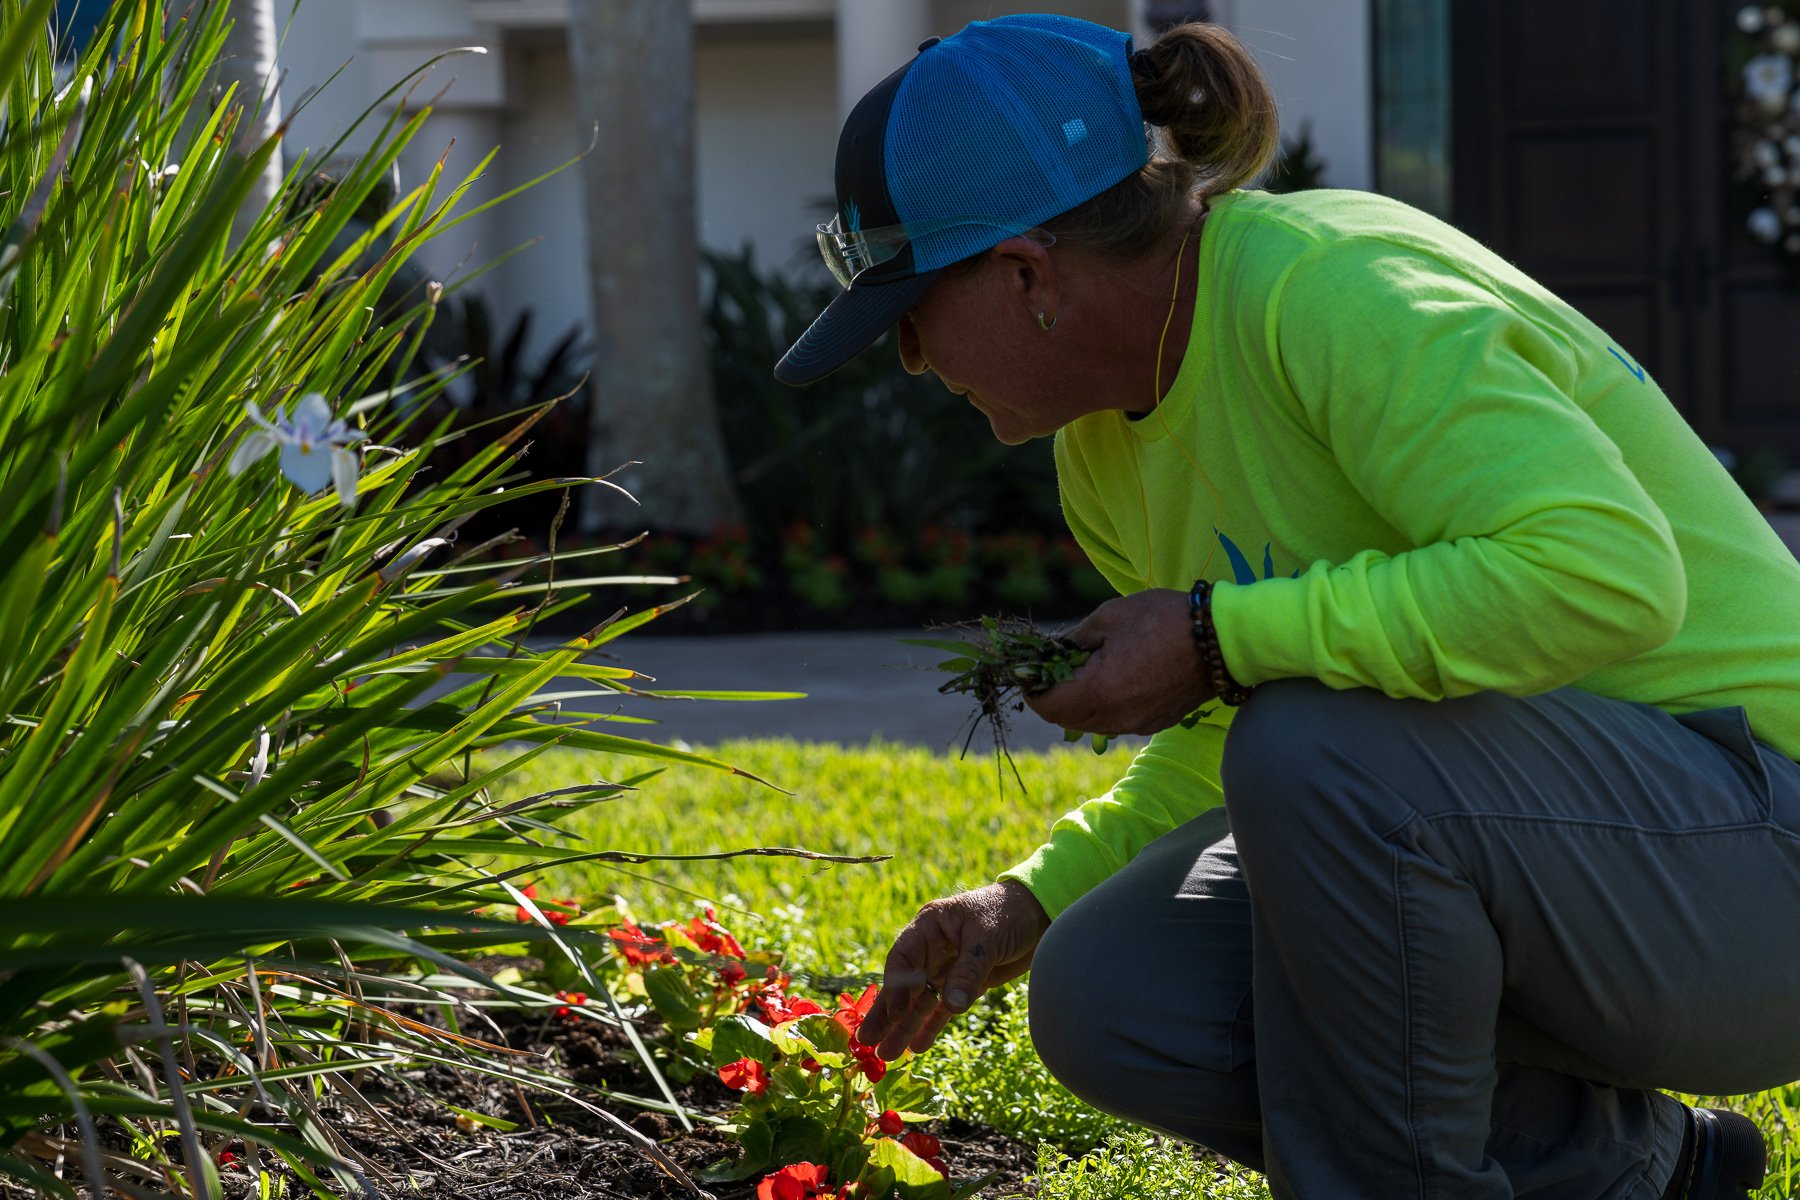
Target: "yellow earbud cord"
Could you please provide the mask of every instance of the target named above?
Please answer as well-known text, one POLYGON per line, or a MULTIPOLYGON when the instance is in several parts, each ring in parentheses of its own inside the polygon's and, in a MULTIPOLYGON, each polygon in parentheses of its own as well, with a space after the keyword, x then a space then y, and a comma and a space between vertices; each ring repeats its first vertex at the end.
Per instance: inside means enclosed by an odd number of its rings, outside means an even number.
MULTIPOLYGON (((1216 513, 1215 526, 1223 523, 1223 500, 1218 490, 1184 445, 1174 437, 1161 408, 1162 393, 1160 383, 1161 358, 1178 300, 1182 258, 1192 230, 1184 234, 1177 253, 1170 305, 1158 340, 1153 381, 1154 408, 1166 439, 1175 446, 1214 499, 1216 513)), ((1146 586, 1151 586, 1154 578, 1154 563, 1147 496, 1141 472, 1136 480, 1140 496, 1140 505, 1143 516, 1146 554, 1146 586)), ((1203 577, 1216 551, 1216 546, 1209 546, 1209 552, 1198 573, 1203 577)))

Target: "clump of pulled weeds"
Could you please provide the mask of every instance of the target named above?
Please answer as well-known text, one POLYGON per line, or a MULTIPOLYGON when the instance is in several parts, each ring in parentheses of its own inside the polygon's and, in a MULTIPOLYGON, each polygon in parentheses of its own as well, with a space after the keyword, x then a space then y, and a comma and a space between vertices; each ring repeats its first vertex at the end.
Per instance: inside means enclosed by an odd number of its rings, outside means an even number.
MULTIPOLYGON (((952 676, 937 689, 942 693, 970 696, 976 705, 963 746, 964 756, 983 725, 990 727, 998 759, 1003 759, 1024 791, 1023 783, 1006 747, 1012 714, 1023 711, 1025 696, 1037 694, 1071 678, 1092 653, 1059 634, 1045 631, 1022 618, 985 616, 976 621, 932 627, 937 631, 960 634, 960 640, 937 638, 901 639, 908 643, 945 651, 955 656, 937 665, 952 676)), ((1091 743, 1096 753, 1105 751, 1109 738, 1092 734, 1091 743)), ((1065 729, 1065 741, 1078 741, 1084 734, 1065 729)))

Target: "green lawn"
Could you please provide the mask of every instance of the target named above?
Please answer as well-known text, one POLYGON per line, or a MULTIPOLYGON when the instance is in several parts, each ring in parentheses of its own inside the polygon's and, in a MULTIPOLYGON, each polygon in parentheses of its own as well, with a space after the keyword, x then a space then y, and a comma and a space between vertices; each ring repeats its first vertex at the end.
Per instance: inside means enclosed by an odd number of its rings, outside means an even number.
MULTIPOLYGON (((849 866, 769 857, 625 867, 593 865, 552 877, 558 894, 598 897, 618 892, 645 918, 689 915, 693 902, 683 889, 742 908, 727 921, 744 934, 779 946, 804 969, 850 972, 878 969, 891 936, 927 901, 989 880, 1036 848, 1057 815, 1108 788, 1128 761, 1123 746, 1098 756, 1083 746, 1013 757, 1026 790, 1007 771, 1003 787, 991 754, 963 758, 880 742, 853 749, 788 741, 731 741, 700 750, 792 793, 702 768, 677 765, 618 800, 593 805, 562 824, 599 849, 688 854, 755 847, 790 847, 853 856, 892 855, 888 862, 849 866)), ((643 762, 572 753, 547 755, 508 778, 501 800, 600 778, 621 779, 643 769, 643 762)))
MULTIPOLYGON (((731 741, 700 750, 777 785, 791 795, 719 771, 673 766, 622 799, 590 805, 561 823, 596 849, 679 854, 777 846, 848 855, 892 855, 872 865, 838 865, 771 857, 572 869, 544 881, 549 892, 596 902, 616 893, 645 921, 687 916, 701 897, 721 903, 720 918, 747 942, 783 950, 796 974, 849 975, 877 970, 891 936, 925 901, 985 882, 1035 848, 1057 815, 1108 788, 1128 761, 1128 746, 1097 756, 1084 745, 1014 756, 1025 790, 987 754, 958 757, 879 742, 854 748, 780 741, 731 741)), ((933 1049, 931 1074, 957 1091, 959 1112, 1045 1145, 1042 1195, 1060 1200, 1098 1200, 1147 1194, 1189 1200, 1267 1196, 1259 1181, 1218 1174, 1186 1154, 1089 1109, 1050 1080, 1028 1043, 1022 994, 1014 991, 976 1008, 933 1049), (1065 1158, 1057 1148, 1091 1153, 1065 1158)), ((1771 1140, 1771 1171, 1757 1200, 1787 1200, 1800 1194, 1800 1086, 1730 1101, 1759 1121, 1771 1140)), ((642 770, 642 762, 558 751, 509 776, 501 801, 602 778, 622 779, 642 770)))

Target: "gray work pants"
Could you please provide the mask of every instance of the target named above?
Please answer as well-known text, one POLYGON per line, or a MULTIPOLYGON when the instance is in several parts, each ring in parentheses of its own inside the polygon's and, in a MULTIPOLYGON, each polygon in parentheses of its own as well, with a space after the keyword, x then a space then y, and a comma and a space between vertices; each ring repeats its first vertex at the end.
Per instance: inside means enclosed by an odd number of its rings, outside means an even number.
POLYGON ((1226 804, 1160 839, 1053 922, 1034 958, 1030 1007, 1033 1038, 1053 1074, 1097 1107, 1206 1146, 1267 1173, 1275 1196, 1319 1200, 1656 1199, 1674 1171, 1686 1117, 1662 1089, 1723 1095, 1762 1090, 1800 1078, 1800 766, 1754 741, 1740 708, 1680 716, 1567 689, 1523 699, 1487 694, 1430 704, 1291 679, 1260 687, 1233 722, 1222 767, 1226 804))

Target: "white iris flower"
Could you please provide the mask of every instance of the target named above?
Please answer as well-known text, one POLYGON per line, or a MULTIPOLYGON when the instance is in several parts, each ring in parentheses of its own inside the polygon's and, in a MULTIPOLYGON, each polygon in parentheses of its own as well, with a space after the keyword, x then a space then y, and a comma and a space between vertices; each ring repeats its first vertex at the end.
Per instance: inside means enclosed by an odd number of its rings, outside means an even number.
POLYGON ((1773 108, 1778 108, 1787 101, 1794 82, 1793 63, 1785 54, 1763 54, 1750 59, 1743 68, 1744 90, 1754 101, 1773 108))
POLYGON ((355 502, 360 461, 353 446, 368 436, 333 417, 324 395, 315 392, 304 395, 295 407, 291 420, 278 408, 274 422, 267 419, 254 401, 246 401, 246 414, 255 426, 235 449, 227 468, 235 477, 273 449, 278 449, 280 471, 296 486, 309 495, 320 492, 328 483, 334 485, 341 503, 347 507, 355 502))
POLYGON ((1767 243, 1775 243, 1783 234, 1781 218, 1771 207, 1759 207, 1750 213, 1747 220, 1747 226, 1752 235, 1760 241, 1767 243))

